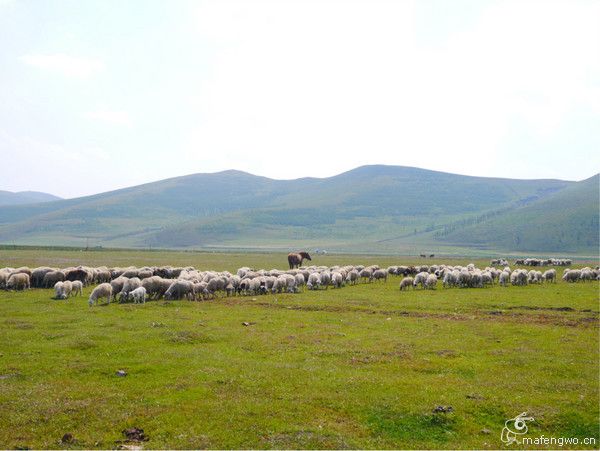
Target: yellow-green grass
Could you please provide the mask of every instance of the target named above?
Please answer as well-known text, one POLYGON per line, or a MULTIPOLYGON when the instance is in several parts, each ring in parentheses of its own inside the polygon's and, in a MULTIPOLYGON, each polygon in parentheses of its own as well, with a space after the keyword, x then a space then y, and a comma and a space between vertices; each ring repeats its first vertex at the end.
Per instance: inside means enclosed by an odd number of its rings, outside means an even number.
MULTIPOLYGON (((51 300, 52 291, 0 292, 0 448, 112 448, 119 445, 126 427, 141 427, 149 437, 144 448, 502 448, 500 433, 505 421, 526 410, 536 420, 529 424, 528 436, 595 438, 599 444, 599 420, 598 283, 554 284, 539 286, 398 292, 399 277, 391 277, 387 282, 288 295, 224 298, 202 302, 176 301, 88 308, 86 296, 64 301, 51 300), (437 405, 453 407, 452 413, 432 413, 437 405), (65 432, 74 435, 74 443, 59 443, 65 432), (128 372, 125 378, 114 374, 119 368, 128 372)), ((202 268, 233 269, 239 266, 282 267, 280 255, 258 254, 138 253, 98 253, 81 254, 83 264, 116 264, 193 264, 202 268)), ((64 261, 58 261, 58 254, 10 256, 9 265, 76 264, 75 256, 63 252, 64 261)), ((404 259, 364 257, 362 262, 403 263, 404 259)), ((342 263, 346 257, 327 256, 317 263, 342 263)))

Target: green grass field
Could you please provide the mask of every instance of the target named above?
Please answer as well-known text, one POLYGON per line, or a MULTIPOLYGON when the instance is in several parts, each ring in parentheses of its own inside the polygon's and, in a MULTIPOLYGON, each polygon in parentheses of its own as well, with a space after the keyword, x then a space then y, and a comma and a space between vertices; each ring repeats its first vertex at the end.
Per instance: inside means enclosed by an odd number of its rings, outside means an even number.
MULTIPOLYGON (((505 421, 525 411, 535 418, 526 436, 593 438, 599 443, 599 291, 598 282, 519 287, 399 292, 397 276, 386 282, 290 295, 223 298, 206 302, 164 301, 88 308, 86 296, 65 301, 51 300, 52 291, 0 292, 0 448, 115 448, 122 444, 124 428, 142 427, 149 440, 138 445, 147 448, 504 448, 499 436, 505 421), (433 413, 439 405, 453 407, 450 413, 433 413), (65 432, 75 437, 72 443, 60 443, 65 432), (126 378, 114 374, 123 368, 126 378)), ((284 267, 283 254, 227 254, 127 251, 91 252, 34 250, 2 250, 0 266, 89 264, 118 266, 152 264, 193 265, 201 269, 232 270, 244 265, 266 268, 284 267)), ((368 256, 319 256, 313 262, 328 265, 339 263, 410 263, 410 259, 368 256)))

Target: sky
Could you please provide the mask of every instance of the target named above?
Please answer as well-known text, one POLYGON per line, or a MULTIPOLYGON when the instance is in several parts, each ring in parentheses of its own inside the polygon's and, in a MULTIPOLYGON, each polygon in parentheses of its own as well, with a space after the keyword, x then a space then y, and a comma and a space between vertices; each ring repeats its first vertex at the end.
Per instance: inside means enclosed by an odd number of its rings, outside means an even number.
POLYGON ((47 0, 0 0, 0 191, 36 190, 70 198, 187 174, 235 169, 278 179, 331 176, 364 164, 403 165, 476 176, 581 180, 600 172, 600 1, 515 0, 320 1, 47 0))

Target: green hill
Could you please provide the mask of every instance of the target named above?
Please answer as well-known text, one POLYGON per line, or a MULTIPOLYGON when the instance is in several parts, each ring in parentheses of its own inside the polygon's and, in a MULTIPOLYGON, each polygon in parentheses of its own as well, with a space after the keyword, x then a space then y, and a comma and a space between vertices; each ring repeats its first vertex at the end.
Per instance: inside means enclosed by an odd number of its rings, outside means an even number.
MULTIPOLYGON (((187 248, 294 248, 299 246, 326 249, 394 252, 404 250, 409 246, 452 246, 471 247, 472 243, 455 236, 472 223, 518 211, 578 186, 578 183, 556 180, 520 180, 463 176, 408 167, 374 165, 361 167, 329 178, 305 178, 294 180, 275 180, 238 171, 189 175, 91 196, 35 205, 0 207, 0 243, 84 245, 105 246, 187 248)), ((536 240, 531 246, 543 249, 553 246, 552 241, 543 244, 536 240)), ((590 249, 585 243, 593 242, 588 231, 579 250, 590 249)), ((483 240, 474 245, 481 247, 483 240)))
POLYGON ((17 205, 37 203, 55 201, 61 198, 53 195, 41 192, 31 191, 13 192, 0 190, 0 206, 17 205))
POLYGON ((439 241, 458 246, 473 246, 497 249, 520 251, 548 251, 569 252, 598 251, 599 243, 599 197, 600 193, 599 176, 597 175, 586 180, 573 184, 558 192, 538 201, 492 217, 478 223, 466 225, 450 225, 434 237, 439 241))

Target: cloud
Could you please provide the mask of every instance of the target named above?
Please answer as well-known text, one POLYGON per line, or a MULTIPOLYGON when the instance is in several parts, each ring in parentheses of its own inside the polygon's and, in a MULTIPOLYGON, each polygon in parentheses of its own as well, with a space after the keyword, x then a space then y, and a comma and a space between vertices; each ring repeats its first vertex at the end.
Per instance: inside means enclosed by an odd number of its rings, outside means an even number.
POLYGON ((49 192, 67 198, 83 195, 92 194, 112 188, 116 181, 125 178, 120 168, 113 168, 110 164, 110 153, 95 144, 78 146, 74 144, 69 146, 54 143, 41 139, 29 136, 15 136, 0 128, 0 154, 2 158, 4 167, 10 169, 3 172, 0 189, 4 189, 12 191, 22 191, 31 190, 49 192), (69 169, 66 177, 66 168, 76 168, 75 170, 69 169))
POLYGON ((132 126, 132 122, 129 113, 124 111, 97 110, 97 111, 88 112, 83 115, 89 119, 104 122, 109 124, 130 127, 132 126))
POLYGON ((88 78, 105 69, 104 62, 98 59, 90 58, 73 57, 60 53, 50 55, 32 54, 21 56, 20 60, 27 65, 65 76, 71 78, 78 78, 83 79, 88 78))
MULTIPOLYGON (((506 155, 517 147, 509 139, 514 122, 522 122, 532 137, 532 148, 543 153, 546 144, 557 141, 557 133, 580 104, 596 110, 598 97, 593 82, 599 74, 600 30, 594 23, 599 15, 599 3, 519 1, 489 2, 473 22, 425 45, 417 40, 416 2, 357 1, 288 2, 262 1, 252 2, 204 2, 196 11, 197 30, 203 40, 218 49, 209 80, 203 83, 197 96, 200 119, 184 145, 184 154, 204 164, 210 153, 219 156, 210 159, 222 169, 244 163, 249 171, 280 178, 332 174, 359 164, 378 163, 409 165, 476 175, 510 176, 513 163, 506 155)), ((538 163, 532 151, 531 176, 542 176, 552 163, 538 163)), ((437 27, 433 17, 427 17, 423 26, 437 27)), ((520 147, 518 158, 528 159, 520 147)))

